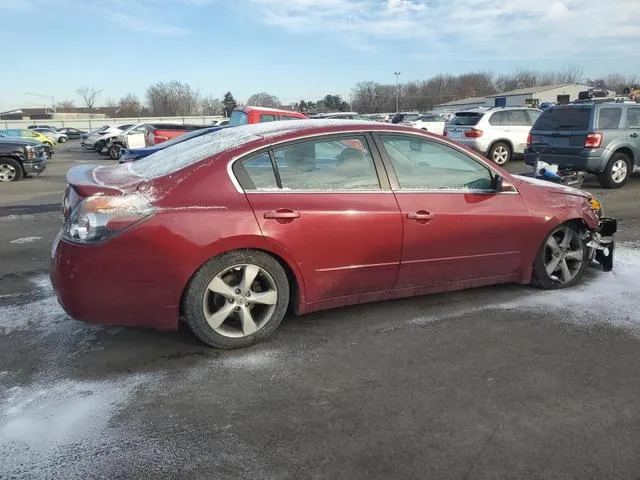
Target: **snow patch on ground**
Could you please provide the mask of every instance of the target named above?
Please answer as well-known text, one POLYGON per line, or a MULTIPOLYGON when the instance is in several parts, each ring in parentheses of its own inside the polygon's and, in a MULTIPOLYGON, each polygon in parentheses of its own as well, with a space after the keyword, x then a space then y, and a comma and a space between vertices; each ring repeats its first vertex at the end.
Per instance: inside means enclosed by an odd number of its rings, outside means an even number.
POLYGON ((32 243, 34 242, 42 239, 42 237, 39 237, 36 236, 32 237, 24 237, 13 240, 8 243, 15 244, 21 244, 32 243))

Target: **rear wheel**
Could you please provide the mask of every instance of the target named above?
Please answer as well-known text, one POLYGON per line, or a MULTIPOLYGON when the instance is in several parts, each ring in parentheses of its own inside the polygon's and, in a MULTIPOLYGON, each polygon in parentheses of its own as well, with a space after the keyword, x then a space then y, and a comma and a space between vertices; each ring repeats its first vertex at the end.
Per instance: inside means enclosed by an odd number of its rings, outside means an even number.
POLYGON ((507 143, 501 142, 496 142, 490 147, 488 158, 498 165, 503 165, 507 163, 510 159, 512 154, 511 149, 507 143))
POLYGON ((123 148, 122 146, 118 144, 114 144, 109 148, 108 153, 109 157, 114 160, 118 160, 122 154, 123 148))
POLYGON ((569 287, 578 283, 583 275, 588 263, 588 248, 585 242, 580 236, 579 228, 573 223, 565 223, 555 228, 546 238, 535 259, 533 269, 533 284, 544 289, 559 289, 569 287))
POLYGON ((632 166, 630 159, 625 153, 617 152, 610 159, 603 173, 599 174, 598 177, 599 183, 605 188, 615 189, 624 186, 627 182, 632 172, 632 166))
POLYGON ((215 347, 228 349, 245 347, 263 340, 275 330, 285 315, 289 301, 289 285, 287 276, 281 265, 271 256, 263 252, 245 250, 227 253, 214 258, 202 266, 190 281, 183 298, 183 313, 190 328, 203 342, 215 347))
POLYGON ((0 158, 0 182, 8 182, 17 181, 22 178, 24 173, 21 164, 17 161, 13 159, 9 158, 0 158))
POLYGON ((58 141, 60 143, 65 143, 67 142, 67 138, 65 137, 60 137, 58 141))

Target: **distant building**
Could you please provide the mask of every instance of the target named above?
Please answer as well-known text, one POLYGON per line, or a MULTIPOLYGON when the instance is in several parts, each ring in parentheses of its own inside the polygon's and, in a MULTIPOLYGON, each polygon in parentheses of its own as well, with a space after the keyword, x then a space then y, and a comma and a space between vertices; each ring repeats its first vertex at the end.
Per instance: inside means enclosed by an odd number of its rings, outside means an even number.
MULTIPOLYGON (((540 86, 523 88, 488 96, 485 106, 490 107, 499 106, 527 106, 538 107, 541 103, 552 102, 561 104, 565 104, 578 99, 578 95, 580 91, 588 90, 592 87, 582 84, 573 83, 569 84, 564 84, 540 86)), ((615 92, 610 92, 611 95, 615 95, 615 92)))
POLYGON ((453 113, 467 109, 480 107, 485 105, 486 101, 486 97, 470 97, 462 99, 456 100, 434 106, 431 110, 432 112, 444 114, 453 113))

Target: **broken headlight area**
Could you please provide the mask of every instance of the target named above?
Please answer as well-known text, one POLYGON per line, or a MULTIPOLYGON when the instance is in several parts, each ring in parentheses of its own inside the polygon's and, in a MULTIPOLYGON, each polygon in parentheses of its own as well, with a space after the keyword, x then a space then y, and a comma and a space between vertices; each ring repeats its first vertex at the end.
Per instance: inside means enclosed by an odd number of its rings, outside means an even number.
POLYGON ((614 235, 617 231, 617 220, 612 218, 602 217, 596 230, 591 232, 586 233, 587 237, 587 247, 589 247, 589 261, 595 261, 601 265, 604 271, 611 271, 613 267, 613 255, 615 244, 614 235))

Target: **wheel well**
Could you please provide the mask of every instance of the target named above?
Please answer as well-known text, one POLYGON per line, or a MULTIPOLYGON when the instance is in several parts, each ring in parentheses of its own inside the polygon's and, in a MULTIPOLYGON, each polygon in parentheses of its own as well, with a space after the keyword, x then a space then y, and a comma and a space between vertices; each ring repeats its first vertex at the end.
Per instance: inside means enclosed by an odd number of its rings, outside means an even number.
POLYGON ((623 147, 618 149, 613 152, 612 156, 616 154, 617 153, 622 153, 626 155, 631 161, 633 166, 635 165, 635 161, 633 153, 631 149, 627 147, 623 147))
MULTIPOLYGON (((218 253, 217 256, 234 251, 239 251, 243 250, 248 251, 258 251, 266 254, 274 258, 283 268, 287 277, 290 288, 289 308, 297 314, 300 295, 300 286, 291 267, 289 265, 282 257, 270 251, 258 248, 242 248, 218 253)), ((212 258, 209 258, 200 265, 196 269, 186 283, 183 288, 180 299, 180 314, 182 314, 183 304, 184 297, 188 286, 191 280, 202 266, 212 258)))
POLYGON ((489 145, 488 151, 489 153, 496 143, 503 143, 507 145, 511 152, 512 154, 514 150, 514 147, 510 140, 504 139, 499 139, 494 141, 489 145))

